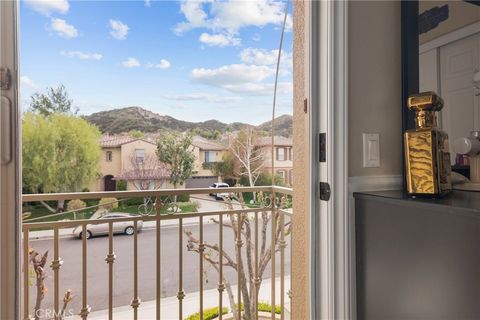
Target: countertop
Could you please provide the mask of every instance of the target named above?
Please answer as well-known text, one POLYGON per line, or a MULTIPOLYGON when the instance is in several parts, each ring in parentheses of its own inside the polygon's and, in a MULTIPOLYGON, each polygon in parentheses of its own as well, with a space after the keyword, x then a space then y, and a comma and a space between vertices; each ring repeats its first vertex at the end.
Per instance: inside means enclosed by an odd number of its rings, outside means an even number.
POLYGON ((415 206, 426 206, 433 207, 437 210, 452 212, 458 212, 459 210, 463 212, 476 213, 480 219, 480 192, 460 191, 455 190, 443 197, 438 199, 420 198, 421 197, 413 198, 409 197, 408 195, 399 190, 394 190, 390 191, 382 191, 360 192, 353 193, 354 198, 359 199, 368 199, 380 201, 386 201, 394 203, 400 203, 397 201, 401 201, 402 205, 415 206))

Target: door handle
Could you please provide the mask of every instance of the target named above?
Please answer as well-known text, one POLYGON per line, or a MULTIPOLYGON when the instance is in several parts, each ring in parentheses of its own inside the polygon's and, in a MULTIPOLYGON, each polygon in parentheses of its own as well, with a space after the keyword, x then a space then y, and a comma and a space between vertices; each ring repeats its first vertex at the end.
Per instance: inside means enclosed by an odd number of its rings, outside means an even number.
POLYGON ((12 146, 11 142, 12 138, 12 120, 11 103, 10 99, 4 96, 1 96, 0 105, 0 133, 1 155, 1 164, 4 165, 8 164, 12 159, 12 146))

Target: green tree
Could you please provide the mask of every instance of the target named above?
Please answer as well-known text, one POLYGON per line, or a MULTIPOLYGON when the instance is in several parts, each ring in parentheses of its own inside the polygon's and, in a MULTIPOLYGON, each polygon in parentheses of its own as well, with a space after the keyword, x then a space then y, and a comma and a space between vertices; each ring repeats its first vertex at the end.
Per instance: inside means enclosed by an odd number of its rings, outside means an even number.
MULTIPOLYGON (((24 115, 22 128, 23 142, 22 146, 23 156, 23 184, 25 191, 34 193, 51 192, 74 192, 79 191, 97 177, 98 162, 100 157, 99 132, 97 128, 81 118, 72 115, 55 113, 47 117, 41 114, 28 112, 24 115)), ((59 202, 57 210, 63 210, 63 202, 59 202)), ((56 211, 50 208, 51 211, 56 211)))
POLYGON ((170 172, 170 181, 173 185, 176 188, 184 183, 192 175, 194 166, 195 156, 192 150, 192 139, 190 135, 182 135, 174 133, 163 135, 157 142, 157 155, 160 161, 168 165, 170 172))
POLYGON ((135 130, 130 130, 128 133, 129 136, 135 138, 142 138, 144 137, 144 133, 141 131, 137 130, 133 129, 135 130))
POLYGON ((60 85, 55 88, 47 88, 47 93, 36 93, 31 96, 31 101, 30 106, 32 112, 46 116, 57 113, 71 114, 75 114, 78 112, 78 108, 73 108, 73 101, 69 98, 68 94, 64 85, 60 85))
POLYGON ((222 161, 214 163, 212 170, 214 174, 219 176, 223 178, 221 179, 226 179, 231 178, 235 176, 235 163, 232 154, 228 152, 222 156, 222 161))

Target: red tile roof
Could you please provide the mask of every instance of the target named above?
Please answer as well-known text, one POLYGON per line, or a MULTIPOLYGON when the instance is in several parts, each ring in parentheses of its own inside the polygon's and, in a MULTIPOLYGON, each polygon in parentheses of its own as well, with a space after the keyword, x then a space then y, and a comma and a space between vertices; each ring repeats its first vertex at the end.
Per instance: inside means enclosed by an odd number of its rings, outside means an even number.
MULTIPOLYGON (((274 145, 277 146, 292 146, 293 144, 292 139, 281 136, 275 136, 274 139, 274 145)), ((270 146, 272 142, 272 137, 270 136, 268 137, 261 137, 257 138, 255 145, 258 146, 270 146)))

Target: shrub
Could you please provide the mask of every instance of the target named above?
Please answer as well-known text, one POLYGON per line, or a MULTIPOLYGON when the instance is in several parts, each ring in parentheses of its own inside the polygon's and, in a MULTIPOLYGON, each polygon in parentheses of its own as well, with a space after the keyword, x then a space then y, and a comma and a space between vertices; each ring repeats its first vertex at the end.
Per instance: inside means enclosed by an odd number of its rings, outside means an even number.
POLYGON ((69 201, 67 205, 67 210, 69 211, 73 211, 73 210, 77 211, 85 208, 86 207, 86 203, 83 201, 79 199, 75 199, 70 201, 69 201))
POLYGON ((182 195, 178 195, 177 198, 177 202, 189 202, 190 200, 190 195, 186 194, 182 195))
MULTIPOLYGON (((204 309, 203 312, 203 319, 206 320, 211 320, 217 318, 219 315, 219 308, 217 307, 212 307, 214 308, 204 309)), ((200 315, 198 312, 187 317, 186 320, 198 320, 200 319, 200 315)), ((224 314, 228 313, 228 309, 225 307, 223 308, 222 309, 222 314, 224 314)))
POLYGON ((100 208, 110 211, 114 209, 118 208, 118 200, 115 198, 102 198, 99 202, 100 208))
POLYGON ((132 206, 137 206, 143 204, 144 204, 144 198, 142 197, 140 198, 130 198, 125 200, 121 202, 123 207, 132 206))
POLYGON ((178 207, 181 211, 182 213, 191 212, 197 212, 199 207, 199 203, 193 202, 181 202, 177 203, 178 207))
MULTIPOLYGON (((271 312, 272 307, 271 304, 268 303, 263 301, 259 301, 258 304, 257 308, 259 311, 266 312, 271 312)), ((281 307, 280 305, 276 305, 275 308, 275 312, 276 314, 280 314, 281 312, 281 307)))
POLYGON ((119 180, 116 185, 116 190, 119 191, 126 191, 127 189, 127 182, 124 180, 119 180))

